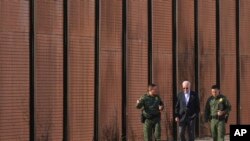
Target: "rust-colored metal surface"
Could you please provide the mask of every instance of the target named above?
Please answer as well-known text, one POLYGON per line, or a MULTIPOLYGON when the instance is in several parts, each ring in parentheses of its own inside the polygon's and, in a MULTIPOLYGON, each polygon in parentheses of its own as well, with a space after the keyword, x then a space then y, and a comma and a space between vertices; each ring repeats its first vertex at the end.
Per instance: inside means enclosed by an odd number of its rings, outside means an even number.
POLYGON ((29 29, 28 19, 29 17, 29 12, 28 1, 1 1, 0 4, 0 70, 0 141, 13 141, 17 140, 21 141, 25 141, 29 140, 29 29))
POLYGON ((42 1, 37 1, 37 5, 39 5, 36 10, 36 16, 37 29, 35 41, 36 42, 35 57, 35 97, 35 140, 46 140, 61 141, 63 136, 63 25, 63 0, 53 1, 47 0, 42 1))
POLYGON ((122 1, 105 0, 107 1, 102 1, 102 4, 100 6, 100 18, 101 16, 100 23, 100 48, 99 52, 100 60, 100 77, 99 98, 100 102, 99 103, 99 127, 98 125, 99 140, 107 141, 112 140, 121 141, 121 136, 122 126, 121 128, 122 104, 122 21, 122 1))
POLYGON ((210 134, 210 128, 209 124, 204 122, 204 113, 205 105, 207 100, 211 95, 211 86, 216 83, 216 3, 215 1, 207 0, 203 0, 198 2, 198 28, 199 60, 199 85, 200 107, 201 111, 200 113, 199 132, 199 136, 209 136, 210 134))
POLYGON ((140 117, 141 111, 136 108, 136 100, 140 98, 142 95, 146 93, 147 89, 148 81, 148 40, 147 7, 147 1, 139 1, 129 0, 127 7, 127 130, 127 141, 138 141, 143 139, 143 133, 142 124, 140 121, 140 117))
POLYGON ((68 56, 69 61, 68 65, 69 69, 68 96, 69 97, 68 102, 68 141, 92 141, 94 134, 94 96, 94 92, 95 54, 95 5, 94 1, 88 0, 84 1, 80 0, 76 0, 72 1, 69 1, 69 27, 68 56))
POLYGON ((196 88, 194 84, 195 80, 195 70, 194 57, 195 59, 194 52, 195 54, 194 45, 194 1, 179 0, 177 4, 177 22, 178 20, 177 27, 177 45, 176 49, 177 67, 179 69, 176 69, 177 73, 177 83, 178 87, 177 88, 182 91, 181 87, 181 83, 185 80, 189 80, 192 84, 192 89, 196 88))
POLYGON ((250 84, 250 83, 248 83, 250 79, 250 40, 250 19, 249 15, 250 11, 250 1, 241 1, 240 4, 240 22, 239 33, 240 39, 239 37, 240 53, 240 100, 240 112, 240 124, 250 124, 250 117, 249 119, 250 112, 249 108, 250 98, 248 92, 249 92, 250 84))
POLYGON ((222 0, 220 4, 220 65, 221 69, 220 74, 220 79, 221 93, 225 95, 229 100, 232 106, 232 108, 226 129, 227 129, 226 132, 229 133, 229 125, 232 124, 236 124, 236 107, 237 107, 236 103, 237 99, 236 82, 236 33, 236 23, 235 21, 236 17, 235 13, 236 9, 236 4, 234 0, 222 0))
POLYGON ((162 120, 161 124, 162 132, 162 140, 173 140, 173 91, 172 93, 173 87, 173 83, 172 79, 173 73, 173 66, 172 61, 173 63, 172 40, 172 1, 155 0, 152 4, 152 15, 153 19, 152 23, 152 62, 153 66, 152 70, 153 78, 153 82, 159 85, 160 95, 163 101, 166 109, 162 112, 161 116, 162 120))

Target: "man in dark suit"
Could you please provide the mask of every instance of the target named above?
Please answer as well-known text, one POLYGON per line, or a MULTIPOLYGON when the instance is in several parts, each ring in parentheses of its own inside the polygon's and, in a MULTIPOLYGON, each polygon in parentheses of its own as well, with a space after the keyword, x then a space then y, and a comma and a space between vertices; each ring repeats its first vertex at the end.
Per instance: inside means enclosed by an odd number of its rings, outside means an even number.
POLYGON ((200 111, 200 106, 199 97, 197 93, 193 91, 191 91, 191 83, 188 81, 183 81, 182 85, 183 91, 179 93, 177 98, 177 102, 175 106, 175 121, 179 124, 178 126, 180 141, 186 141, 185 135, 186 129, 188 132, 188 141, 194 141, 195 137, 195 119, 197 118, 200 111))

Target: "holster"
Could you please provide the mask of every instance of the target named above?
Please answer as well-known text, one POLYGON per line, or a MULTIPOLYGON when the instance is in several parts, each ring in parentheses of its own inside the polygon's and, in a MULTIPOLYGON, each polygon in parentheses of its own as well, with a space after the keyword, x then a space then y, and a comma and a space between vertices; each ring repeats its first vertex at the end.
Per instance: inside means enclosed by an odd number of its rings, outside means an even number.
POLYGON ((141 115, 141 123, 144 123, 146 119, 146 118, 143 114, 142 112, 141 115))
POLYGON ((229 116, 227 114, 225 117, 225 123, 227 123, 228 119, 229 116))

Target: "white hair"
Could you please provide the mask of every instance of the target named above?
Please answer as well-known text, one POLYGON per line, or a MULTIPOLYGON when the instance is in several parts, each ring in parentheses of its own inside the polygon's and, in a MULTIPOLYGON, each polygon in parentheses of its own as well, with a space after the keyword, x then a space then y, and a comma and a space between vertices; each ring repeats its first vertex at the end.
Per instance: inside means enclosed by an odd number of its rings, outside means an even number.
POLYGON ((183 81, 182 85, 188 85, 190 88, 191 84, 189 81, 185 80, 186 81, 183 81))

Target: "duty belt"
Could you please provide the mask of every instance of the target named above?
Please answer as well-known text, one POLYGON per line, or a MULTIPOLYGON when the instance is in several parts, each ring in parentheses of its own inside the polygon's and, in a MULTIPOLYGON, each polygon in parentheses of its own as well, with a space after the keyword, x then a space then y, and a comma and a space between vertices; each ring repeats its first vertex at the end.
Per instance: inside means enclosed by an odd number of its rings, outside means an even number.
POLYGON ((218 119, 218 115, 212 115, 211 118, 214 119, 218 119))
POLYGON ((223 115, 224 116, 212 115, 211 117, 212 119, 225 120, 225 116, 223 115))

